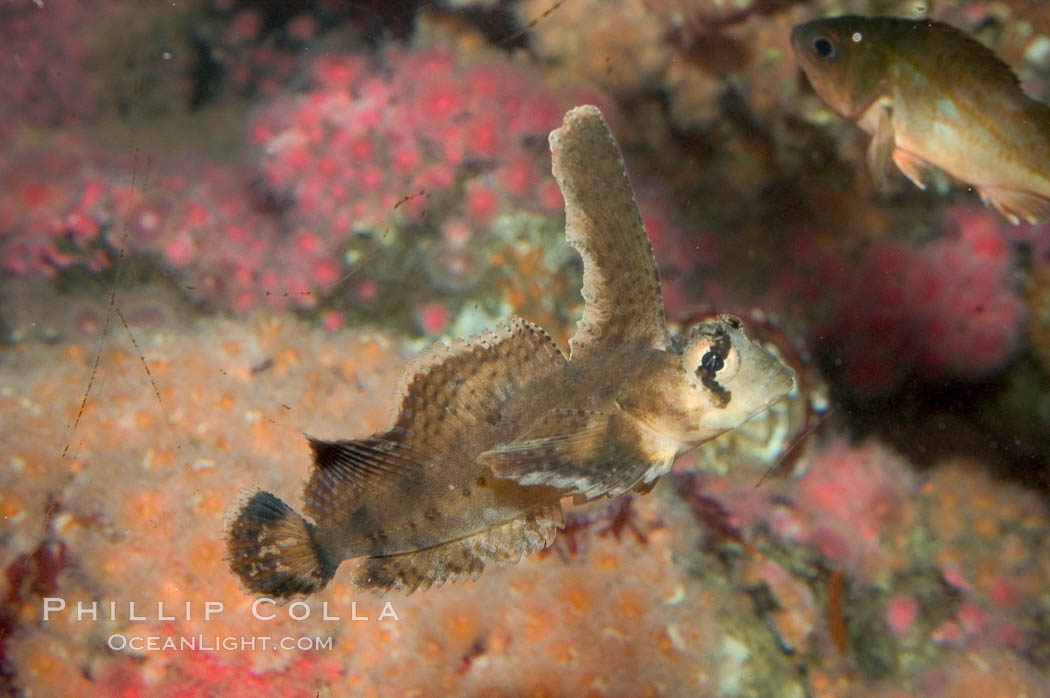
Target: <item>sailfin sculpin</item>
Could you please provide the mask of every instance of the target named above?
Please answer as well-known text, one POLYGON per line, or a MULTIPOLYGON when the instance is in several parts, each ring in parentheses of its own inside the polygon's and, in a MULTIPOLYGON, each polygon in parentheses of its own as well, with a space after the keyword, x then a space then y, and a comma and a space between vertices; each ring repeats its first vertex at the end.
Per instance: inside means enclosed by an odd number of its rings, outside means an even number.
POLYGON ((228 564, 249 592, 281 600, 323 589, 343 559, 366 558, 354 569, 353 582, 362 588, 411 590, 479 574, 487 562, 506 563, 550 544, 563 521, 560 498, 571 495, 594 497, 650 488, 680 454, 752 417, 789 392, 796 382, 792 370, 744 334, 741 321, 729 315, 703 322, 674 337, 668 332, 656 265, 616 142, 595 106, 574 108, 550 137, 555 176, 566 200, 566 237, 583 256, 585 309, 566 358, 544 330, 517 317, 482 335, 431 348, 406 371, 396 418, 391 428, 365 438, 332 441, 310 438, 315 467, 303 495, 305 519, 272 494, 254 490, 241 495, 230 511, 226 539, 228 564))

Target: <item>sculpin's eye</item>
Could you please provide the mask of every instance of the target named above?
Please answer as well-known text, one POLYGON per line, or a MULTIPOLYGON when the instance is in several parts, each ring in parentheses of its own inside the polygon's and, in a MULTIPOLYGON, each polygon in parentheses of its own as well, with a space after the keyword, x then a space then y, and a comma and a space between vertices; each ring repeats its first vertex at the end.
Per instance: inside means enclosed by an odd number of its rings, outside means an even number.
POLYGON ((829 39, 823 36, 818 36, 813 40, 812 45, 813 50, 816 55, 821 58, 829 58, 833 56, 835 52, 835 46, 829 39))
POLYGON ((685 358, 686 364, 701 382, 719 380, 727 381, 732 379, 739 367, 739 354, 733 346, 728 333, 718 333, 713 336, 707 337, 693 345, 685 358))
POLYGON ((714 351, 708 350, 703 356, 700 363, 701 368, 711 373, 719 372, 725 365, 723 357, 714 351))

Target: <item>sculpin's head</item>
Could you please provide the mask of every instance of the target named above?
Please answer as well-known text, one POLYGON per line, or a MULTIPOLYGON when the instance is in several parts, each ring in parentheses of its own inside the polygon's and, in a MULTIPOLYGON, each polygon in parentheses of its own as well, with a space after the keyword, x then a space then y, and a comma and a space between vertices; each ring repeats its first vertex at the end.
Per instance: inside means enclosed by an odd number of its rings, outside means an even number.
POLYGON ((890 59, 886 49, 892 44, 895 24, 888 20, 851 16, 815 20, 796 26, 791 33, 791 41, 801 66, 817 94, 834 110, 846 118, 857 121, 886 89, 890 59))
POLYGON ((698 416, 697 435, 702 440, 736 427, 767 408, 795 388, 795 374, 792 369, 758 343, 746 337, 741 319, 731 315, 721 315, 716 318, 694 325, 683 339, 682 362, 689 381, 695 392, 693 414, 698 416))

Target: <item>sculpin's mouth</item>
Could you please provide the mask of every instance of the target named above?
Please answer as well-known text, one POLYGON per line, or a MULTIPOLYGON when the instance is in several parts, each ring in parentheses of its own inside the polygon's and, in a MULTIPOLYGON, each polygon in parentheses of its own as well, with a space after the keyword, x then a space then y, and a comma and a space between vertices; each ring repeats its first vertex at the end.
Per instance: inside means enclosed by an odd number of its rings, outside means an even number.
POLYGON ((795 390, 797 383, 796 373, 791 367, 781 363, 780 369, 769 376, 764 382, 761 389, 767 394, 767 399, 764 404, 760 409, 766 409, 788 394, 795 390))

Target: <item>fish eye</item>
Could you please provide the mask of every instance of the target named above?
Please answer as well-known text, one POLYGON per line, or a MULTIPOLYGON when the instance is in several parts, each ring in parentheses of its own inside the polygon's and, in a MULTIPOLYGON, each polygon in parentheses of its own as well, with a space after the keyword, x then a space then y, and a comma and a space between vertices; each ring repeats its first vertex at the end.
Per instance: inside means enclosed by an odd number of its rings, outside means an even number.
POLYGON ((818 36, 813 40, 812 45, 813 50, 816 55, 821 58, 829 58, 833 56, 835 52, 835 47, 831 40, 830 40, 824 36, 818 36))
POLYGON ((700 367, 710 373, 715 373, 721 370, 725 365, 723 357, 711 350, 708 350, 701 359, 700 363, 700 367))
POLYGON ((727 334, 723 334, 710 338, 706 338, 691 347, 686 360, 689 370, 693 371, 698 379, 703 381, 705 377, 709 380, 729 381, 733 378, 739 367, 739 354, 737 350, 731 343, 727 334))

